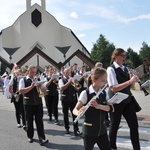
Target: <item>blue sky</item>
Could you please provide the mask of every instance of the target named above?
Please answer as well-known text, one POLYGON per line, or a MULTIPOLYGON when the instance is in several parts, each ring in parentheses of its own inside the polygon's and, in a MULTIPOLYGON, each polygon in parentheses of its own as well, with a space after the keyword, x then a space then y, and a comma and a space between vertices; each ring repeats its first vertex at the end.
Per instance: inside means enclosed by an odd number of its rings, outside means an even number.
MULTIPOLYGON (((46 0, 46 10, 57 19, 60 24, 69 28, 73 31, 80 40, 88 50, 90 52, 94 44, 99 37, 100 34, 103 34, 107 40, 115 45, 115 47, 119 47, 124 49, 131 48, 138 53, 142 45, 143 41, 150 45, 150 0, 91 0, 46 0)), ((0 19, 0 30, 12 25, 15 21, 22 13, 26 11, 26 0, 1 0, 0 19)), ((32 0, 32 4, 37 3, 41 6, 41 0, 32 0)))

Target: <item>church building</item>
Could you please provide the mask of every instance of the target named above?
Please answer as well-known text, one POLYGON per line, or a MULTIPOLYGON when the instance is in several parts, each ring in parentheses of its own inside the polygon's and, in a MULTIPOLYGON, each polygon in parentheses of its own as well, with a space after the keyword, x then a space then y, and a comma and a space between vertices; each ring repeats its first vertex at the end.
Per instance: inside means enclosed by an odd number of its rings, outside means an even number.
POLYGON ((45 0, 41 0, 41 5, 37 4, 31 5, 31 0, 26 0, 26 11, 18 17, 18 19, 10 26, 4 29, 0 33, 0 63, 7 68, 11 69, 13 63, 15 63, 21 67, 28 66, 32 64, 38 67, 38 69, 42 69, 46 65, 51 65, 58 69, 59 69, 63 66, 68 65, 72 65, 76 63, 80 66, 84 64, 91 68, 94 66, 94 62, 90 58, 90 54, 86 48, 73 32, 72 30, 60 24, 50 13, 46 11, 46 4, 45 0))

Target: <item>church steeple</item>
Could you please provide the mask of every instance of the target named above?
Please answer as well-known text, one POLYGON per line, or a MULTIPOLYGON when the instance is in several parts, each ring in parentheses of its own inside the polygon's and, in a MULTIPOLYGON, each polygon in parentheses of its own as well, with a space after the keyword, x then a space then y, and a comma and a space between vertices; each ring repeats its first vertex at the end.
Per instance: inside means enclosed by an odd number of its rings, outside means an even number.
MULTIPOLYGON (((33 0, 26 0, 26 8, 28 11, 31 7, 31 1, 33 0)), ((41 0, 41 6, 44 11, 46 8, 45 0, 41 0)))

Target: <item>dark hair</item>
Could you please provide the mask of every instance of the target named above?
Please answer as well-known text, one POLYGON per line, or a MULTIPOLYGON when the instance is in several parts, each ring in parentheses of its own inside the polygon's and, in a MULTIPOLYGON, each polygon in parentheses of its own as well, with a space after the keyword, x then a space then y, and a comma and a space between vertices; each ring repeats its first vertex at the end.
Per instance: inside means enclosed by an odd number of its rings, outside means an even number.
POLYGON ((87 81, 87 87, 89 87, 92 83, 93 79, 97 79, 96 80, 105 74, 107 74, 106 69, 102 68, 95 67, 91 70, 91 74, 88 76, 87 81))
POLYGON ((111 57, 110 66, 112 64, 115 59, 115 56, 118 56, 125 52, 126 51, 121 48, 118 48, 114 50, 111 57))

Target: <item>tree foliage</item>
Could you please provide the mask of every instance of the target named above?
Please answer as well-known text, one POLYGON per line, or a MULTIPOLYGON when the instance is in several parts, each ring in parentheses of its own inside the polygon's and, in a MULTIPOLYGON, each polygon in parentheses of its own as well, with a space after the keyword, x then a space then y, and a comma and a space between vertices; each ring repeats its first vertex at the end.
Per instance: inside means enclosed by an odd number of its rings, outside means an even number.
MULTIPOLYGON (((115 48, 114 44, 108 42, 110 41, 106 40, 105 36, 101 34, 96 42, 96 43, 93 44, 93 47, 91 51, 91 59, 96 62, 102 62, 105 69, 106 68, 109 66, 109 65, 111 58, 112 53, 115 48)), ((140 48, 139 54, 135 52, 132 48, 128 48, 127 51, 127 56, 126 60, 128 65, 132 68, 135 68, 141 65, 142 64, 144 65, 144 69, 147 75, 149 71, 150 59, 150 48, 146 42, 143 42, 142 45, 141 50, 140 48)))
POLYGON ((132 61, 132 66, 130 67, 135 68, 142 64, 142 61, 139 55, 137 54, 139 53, 134 52, 133 49, 129 48, 127 50, 127 61, 130 62, 130 65, 132 61))
POLYGON ((97 39, 96 43, 93 44, 93 47, 91 51, 91 59, 96 62, 102 62, 105 69, 106 68, 108 67, 110 63, 111 55, 113 51, 115 48, 114 44, 113 43, 109 43, 103 35, 100 35, 98 41, 97 39))
POLYGON ((140 49, 139 54, 142 60, 147 59, 145 58, 150 58, 150 48, 146 42, 143 42, 142 45, 143 47, 140 49))

